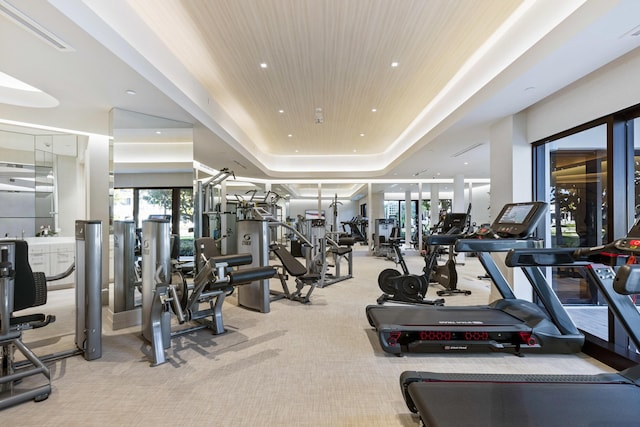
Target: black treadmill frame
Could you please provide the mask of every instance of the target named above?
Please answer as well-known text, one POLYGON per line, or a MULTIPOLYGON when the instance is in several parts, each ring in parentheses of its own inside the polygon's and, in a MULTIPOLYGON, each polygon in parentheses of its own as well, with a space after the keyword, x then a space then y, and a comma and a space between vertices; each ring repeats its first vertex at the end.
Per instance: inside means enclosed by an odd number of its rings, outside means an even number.
MULTIPOLYGON (((466 421, 453 411, 440 412, 433 396, 440 396, 444 393, 457 393, 461 390, 467 390, 470 399, 490 393, 496 404, 502 407, 518 407, 518 411, 511 416, 538 413, 539 408, 531 407, 540 403, 541 396, 545 393, 552 395, 555 400, 552 404, 542 404, 549 409, 553 404, 553 409, 535 417, 536 425, 585 425, 606 419, 607 425, 630 425, 637 423, 640 404, 640 364, 615 374, 580 375, 446 374, 410 371, 403 372, 400 378, 401 389, 408 408, 413 412, 419 412, 424 424, 431 426, 457 426, 466 421), (563 402, 568 398, 580 402, 580 408, 590 408, 590 412, 580 411, 563 402), (594 406, 599 412, 593 413, 594 406), (609 400, 603 403, 604 396, 609 400)), ((609 305, 610 309, 627 334, 631 343, 640 350, 640 313, 629 297, 615 292, 614 285, 616 274, 611 266, 591 262, 586 268, 609 305)), ((498 412, 489 412, 478 406, 467 412, 478 425, 500 426, 507 424, 513 420, 498 412)), ((519 251, 511 251, 506 264, 512 263, 508 260, 519 251)), ((536 264, 534 250, 531 264, 536 264)), ((540 254, 551 251, 543 249, 540 254)))
MULTIPOLYGON (((498 326, 485 323, 458 325, 444 325, 433 322, 426 324, 406 324, 406 322, 382 323, 382 317, 388 317, 389 311, 410 314, 415 307, 384 306, 372 305, 366 307, 366 312, 369 323, 376 329, 381 347, 385 352, 398 355, 405 353, 427 353, 457 351, 479 352, 486 351, 510 351, 518 354, 522 351, 530 351, 556 353, 575 353, 580 351, 584 342, 584 338, 575 325, 537 266, 522 267, 534 291, 547 313, 543 313, 537 304, 517 298, 489 252, 506 252, 515 248, 527 249, 540 248, 542 241, 532 239, 459 239, 456 244, 456 252, 476 252, 481 263, 501 295, 506 313, 520 320, 512 325, 502 325, 498 326), (446 330, 457 332, 485 332, 489 335, 473 335, 480 339, 468 340, 415 339, 421 332, 446 330), (537 329, 533 326, 525 325, 528 319, 537 325, 541 314, 545 315, 557 329, 558 333, 548 331, 549 324, 543 324, 537 329), (532 317, 524 319, 513 314, 518 311, 522 313, 528 311, 532 317), (501 341, 494 338, 496 333, 510 338, 501 341), (522 339, 514 341, 510 337, 518 334, 522 339)), ((459 307, 420 307, 416 309, 431 311, 424 312, 425 316, 437 316, 438 310, 455 310, 459 307)), ((498 302, 491 306, 475 306, 477 310, 489 308, 496 310, 503 310, 497 307, 502 303, 498 302)), ((470 311, 474 306, 468 306, 463 308, 470 311)))

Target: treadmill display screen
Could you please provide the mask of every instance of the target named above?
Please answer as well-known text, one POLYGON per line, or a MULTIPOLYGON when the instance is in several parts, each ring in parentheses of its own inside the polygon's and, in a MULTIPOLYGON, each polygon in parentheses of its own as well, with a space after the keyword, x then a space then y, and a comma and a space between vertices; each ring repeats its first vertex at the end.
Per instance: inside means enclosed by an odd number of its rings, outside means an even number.
POLYGON ((546 210, 546 203, 542 202, 528 202, 524 203, 510 203, 505 205, 490 228, 501 237, 512 238, 521 238, 529 236, 533 233, 538 223, 546 210))
POLYGON ((442 232, 445 233, 453 232, 449 234, 461 233, 465 227, 467 222, 468 215, 465 213, 447 213, 443 222, 442 232))
POLYGON ((527 217, 533 207, 532 205, 511 205, 504 211, 502 215, 499 219, 499 223, 506 224, 522 224, 527 217))

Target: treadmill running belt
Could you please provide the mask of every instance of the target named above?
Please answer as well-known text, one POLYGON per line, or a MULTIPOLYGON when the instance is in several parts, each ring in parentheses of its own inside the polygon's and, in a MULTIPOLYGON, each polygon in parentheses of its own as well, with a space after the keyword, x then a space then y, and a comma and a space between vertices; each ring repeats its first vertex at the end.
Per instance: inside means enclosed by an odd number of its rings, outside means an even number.
POLYGON ((494 326, 523 325, 524 321, 500 310, 490 309, 485 306, 439 307, 435 306, 426 308, 422 307, 415 309, 408 309, 404 307, 401 309, 393 309, 396 307, 386 306, 373 307, 368 311, 376 325, 374 326, 389 325, 414 326, 440 325, 455 326, 494 326))
POLYGON ((523 383, 415 382, 408 385, 408 391, 427 427, 444 427, 483 426, 500 427, 513 426, 550 427, 589 426, 626 427, 639 424, 640 416, 640 387, 630 384, 595 384, 523 383))

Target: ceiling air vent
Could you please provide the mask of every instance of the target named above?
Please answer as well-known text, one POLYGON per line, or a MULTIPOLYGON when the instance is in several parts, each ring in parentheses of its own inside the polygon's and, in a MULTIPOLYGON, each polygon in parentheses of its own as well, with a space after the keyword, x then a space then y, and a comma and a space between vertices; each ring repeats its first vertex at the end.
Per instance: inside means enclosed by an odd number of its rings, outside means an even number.
POLYGON ((450 156, 454 158, 457 157, 458 157, 475 149, 485 144, 483 143, 477 143, 463 149, 458 152, 450 156))
POLYGON ((71 52, 76 50, 54 34, 30 18, 5 0, 0 0, 0 13, 36 36, 51 46, 62 52, 71 52))

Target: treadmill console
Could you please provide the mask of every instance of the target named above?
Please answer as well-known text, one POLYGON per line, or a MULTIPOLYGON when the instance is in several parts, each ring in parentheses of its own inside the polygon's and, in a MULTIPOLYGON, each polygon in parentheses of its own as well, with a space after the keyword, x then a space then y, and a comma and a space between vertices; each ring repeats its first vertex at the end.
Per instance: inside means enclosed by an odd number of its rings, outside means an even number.
POLYGON ((466 227, 469 215, 466 213, 447 213, 443 221, 442 233, 451 234, 458 234, 462 232, 466 227))
POLYGON ((640 253, 640 220, 638 220, 629 231, 626 238, 618 239, 614 243, 615 248, 623 252, 635 254, 640 253))
POLYGON ((530 236, 534 231, 538 223, 546 211, 547 204, 543 202, 537 202, 509 203, 504 206, 494 222, 491 226, 491 230, 500 237, 505 238, 522 238, 530 236))

